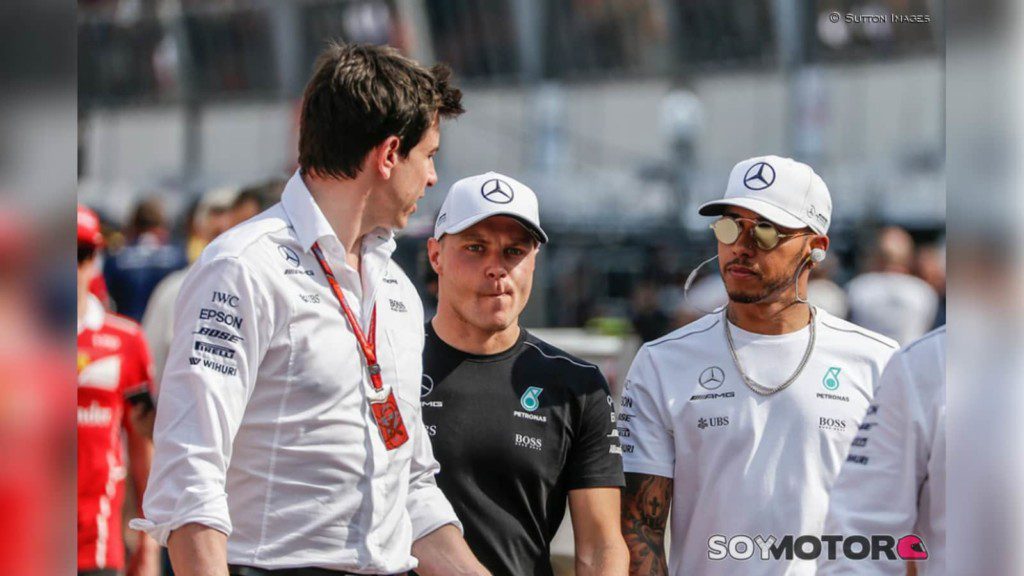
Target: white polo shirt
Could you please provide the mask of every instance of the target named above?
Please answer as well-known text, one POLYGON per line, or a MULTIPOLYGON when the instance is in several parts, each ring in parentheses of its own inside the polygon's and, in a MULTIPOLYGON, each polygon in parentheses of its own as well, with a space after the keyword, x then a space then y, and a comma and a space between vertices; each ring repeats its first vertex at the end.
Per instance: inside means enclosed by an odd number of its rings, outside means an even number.
MULTIPOLYGON (((625 471, 674 478, 669 559, 671 575, 707 575, 814 574, 814 561, 761 560, 759 554, 748 560, 709 559, 709 537, 819 535, 826 515, 829 490, 870 401, 882 369, 897 345, 892 341, 816 309, 816 342, 804 370, 788 388, 768 397, 756 394, 744 384, 731 356, 724 331, 725 312, 712 313, 641 348, 628 374, 622 399, 619 432, 625 471)), ((779 336, 753 334, 732 326, 732 333, 744 371, 758 383, 776 388, 793 374, 806 351, 810 328, 779 336)))
MULTIPOLYGON (((910 534, 921 537, 929 559, 917 561, 917 573, 922 576, 945 574, 946 509, 946 330, 944 325, 909 345, 894 356, 884 372, 872 407, 834 486, 825 528, 825 533, 844 535, 891 535, 898 539, 910 534)), ((906 574, 906 561, 851 560, 841 556, 834 561, 819 562, 820 575, 857 575, 906 574)))
POLYGON ((145 519, 131 522, 165 544, 171 531, 187 523, 201 523, 228 534, 228 562, 271 569, 310 566, 361 573, 401 573, 417 566, 410 553, 412 541, 445 524, 461 525, 433 479, 439 468, 423 428, 419 400, 424 339, 422 305, 410 280, 390 259, 396 244, 390 231, 376 230, 363 239, 361 275, 345 263, 343 248, 297 173, 287 184, 280 204, 223 234, 207 248, 187 276, 176 304, 173 339, 162 381, 155 431, 155 457, 144 501, 145 519), (393 387, 410 439, 398 449, 387 452, 366 398, 372 388, 360 349, 310 248, 318 240, 355 315, 367 331, 374 301, 377 305, 377 346, 384 384, 393 387))

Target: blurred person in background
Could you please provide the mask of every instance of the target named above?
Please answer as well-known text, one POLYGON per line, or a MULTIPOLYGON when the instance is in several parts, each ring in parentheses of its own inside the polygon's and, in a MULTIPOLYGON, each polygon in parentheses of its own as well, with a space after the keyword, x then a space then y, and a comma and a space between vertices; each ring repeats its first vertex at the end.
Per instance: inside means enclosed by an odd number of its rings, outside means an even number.
MULTIPOLYGON (((68 456, 73 453, 76 436, 75 426, 68 416, 74 407, 68 384, 76 377, 68 361, 68 344, 62 323, 70 319, 62 316, 54 327, 42 324, 44 294, 38 287, 39 275, 47 273, 39 256, 39 249, 49 255, 43 236, 35 228, 23 209, 13 210, 0 205, 0 327, 0 367, 4 371, 0 383, 0 452, 8 459, 0 469, 0 509, 4 514, 0 526, 0 575, 48 576, 73 573, 77 560, 74 551, 65 549, 64 544, 75 540, 74 525, 57 519, 69 519, 74 509, 75 462, 68 456)), ((46 236, 62 241, 66 228, 62 217, 60 231, 46 236)), ((70 288, 60 276, 61 288, 70 288)), ((48 273, 45 281, 56 282, 48 273)))
POLYGON ((288 179, 275 177, 255 185, 245 187, 238 194, 232 207, 233 217, 235 224, 241 223, 253 217, 279 202, 288 179))
POLYGON ((631 305, 630 320, 634 330, 643 342, 647 342, 662 336, 672 329, 672 318, 663 312, 659 304, 657 285, 650 281, 641 281, 631 293, 631 305))
POLYGON ((562 521, 568 499, 575 542, 575 573, 580 576, 624 575, 629 559, 619 526, 620 489, 623 484, 621 454, 615 432, 614 404, 601 369, 542 341, 520 327, 519 318, 530 296, 537 253, 548 238, 540 226, 537 197, 529 187, 500 173, 490 172, 456 181, 447 194, 428 243, 429 260, 439 279, 438 312, 427 325, 423 361, 423 416, 441 471, 436 480, 463 522, 467 542, 483 564, 495 574, 552 576, 550 545, 562 521))
POLYGON ((915 260, 914 273, 926 282, 935 290, 939 298, 934 323, 936 327, 944 326, 946 322, 946 252, 944 243, 923 246, 918 249, 915 260))
MULTIPOLYGON (((161 381, 173 333, 174 306, 183 283, 191 267, 191 265, 168 274, 155 288, 146 306, 142 321, 142 325, 153 356, 157 385, 161 381)), ((238 188, 224 187, 208 191, 198 201, 191 225, 186 224, 186 229, 193 230, 188 239, 190 249, 206 246, 222 233, 237 223, 233 208, 240 194, 238 188)))
POLYGON ((933 288, 925 281, 911 274, 914 258, 914 240, 903 228, 891 226, 879 230, 870 254, 869 271, 855 277, 846 285, 851 321, 864 327, 894 339, 902 345, 919 337, 933 327, 938 305, 938 296, 933 288))
POLYGON ((807 298, 810 303, 826 311, 835 317, 844 319, 848 317, 849 310, 846 291, 833 281, 836 265, 834 260, 827 259, 811 269, 808 285, 808 294, 807 298))
POLYGON ((896 342, 838 318, 806 302, 810 269, 825 259, 833 205, 825 183, 809 166, 787 158, 768 156, 744 160, 732 168, 724 198, 702 205, 699 214, 720 217, 711 227, 718 242, 716 259, 729 298, 726 307, 641 347, 625 380, 618 429, 626 474, 621 527, 631 554, 630 574, 717 575, 814 575, 814 562, 802 559, 761 560, 759 555, 742 560, 718 554, 735 535, 819 535, 825 519, 829 491, 867 409, 884 366, 897 347, 896 342), (664 542, 670 509, 672 518, 671 566, 664 542))
POLYGON ((127 236, 127 244, 119 250, 107 256, 104 267, 104 274, 111 297, 118 312, 136 321, 140 321, 152 291, 165 276, 188 265, 182 248, 170 243, 170 235, 164 212, 163 204, 156 197, 140 201, 133 214, 127 236))
MULTIPOLYGON (((141 329, 135 322, 107 311, 87 288, 98 271, 95 260, 103 240, 96 214, 80 205, 77 215, 78 261, 78 326, 77 345, 78 395, 77 418, 78 446, 78 570, 80 575, 111 576, 125 573, 125 549, 122 526, 122 509, 125 498, 125 464, 123 460, 122 429, 127 439, 128 467, 136 495, 135 502, 141 505, 152 457, 152 434, 154 403, 151 395, 152 367, 147 345, 141 329)), ((127 569, 128 576, 157 576, 159 572, 159 549, 156 542, 144 534, 138 534, 137 545, 127 569)))
MULTIPOLYGON (((848 536, 888 535, 898 539, 911 535, 915 537, 899 542, 896 552, 920 559, 915 562, 918 576, 946 575, 946 329, 942 326, 905 347, 891 359, 880 380, 877 393, 832 490, 824 534, 848 536)), ((819 562, 818 575, 901 575, 906 573, 906 562, 900 557, 885 559, 850 559, 841 554, 833 561, 823 557, 819 562)))
POLYGON ((416 567, 424 575, 487 574, 462 539, 460 522, 434 480, 438 467, 421 421, 423 318, 418 294, 406 274, 392 261, 396 231, 405 227, 426 189, 438 181, 433 162, 440 145, 441 120, 462 114, 461 92, 450 83, 450 70, 444 65, 425 68, 390 47, 332 43, 321 53, 303 95, 299 134, 299 170, 290 178, 279 204, 221 235, 203 251, 182 286, 174 316, 174 334, 161 386, 152 477, 144 502, 145 518, 131 521, 167 547, 177 576, 234 576, 404 573, 416 567))

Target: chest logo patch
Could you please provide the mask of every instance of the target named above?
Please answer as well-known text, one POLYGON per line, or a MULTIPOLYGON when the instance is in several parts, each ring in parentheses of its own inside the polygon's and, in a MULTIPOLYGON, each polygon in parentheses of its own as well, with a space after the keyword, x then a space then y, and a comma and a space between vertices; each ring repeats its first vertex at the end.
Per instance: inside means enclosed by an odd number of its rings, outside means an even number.
POLYGON ((520 400, 522 407, 529 412, 533 412, 539 408, 539 397, 543 390, 543 388, 532 386, 525 391, 520 400))
POLYGON ((724 382, 725 377, 724 372, 722 369, 716 366, 706 368, 700 374, 698 378, 699 385, 708 390, 714 390, 720 387, 724 382))
POLYGON ((834 391, 838 389, 840 385, 839 378, 838 379, 841 369, 838 367, 829 367, 827 370, 823 378, 822 384, 827 390, 834 391))

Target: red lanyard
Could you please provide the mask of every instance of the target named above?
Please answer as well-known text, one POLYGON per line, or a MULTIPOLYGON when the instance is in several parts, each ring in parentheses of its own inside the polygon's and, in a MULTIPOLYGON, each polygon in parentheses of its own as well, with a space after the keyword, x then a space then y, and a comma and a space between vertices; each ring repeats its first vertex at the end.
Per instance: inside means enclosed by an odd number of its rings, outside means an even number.
POLYGON ((373 388, 376 393, 370 400, 372 410, 379 429, 388 450, 392 450, 404 444, 408 436, 392 390, 385 390, 376 353, 376 302, 372 310, 368 338, 363 332, 355 316, 345 300, 344 295, 318 243, 313 243, 312 250, 327 279, 330 286, 341 306, 343 314, 354 334, 364 357, 373 388))

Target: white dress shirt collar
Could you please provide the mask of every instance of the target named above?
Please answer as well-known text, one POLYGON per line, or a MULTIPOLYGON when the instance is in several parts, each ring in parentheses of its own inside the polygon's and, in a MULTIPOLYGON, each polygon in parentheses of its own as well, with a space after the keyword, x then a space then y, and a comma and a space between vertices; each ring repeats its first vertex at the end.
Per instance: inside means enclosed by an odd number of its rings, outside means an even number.
MULTIPOLYGON (((286 185, 281 201, 284 210, 295 231, 296 236, 304 252, 309 252, 314 243, 325 237, 332 238, 340 244, 336 233, 313 198, 302 178, 300 171, 296 171, 286 185)), ((385 258, 389 258, 396 247, 393 231, 379 226, 364 237, 362 252, 365 254, 381 248, 385 253, 385 258)))

